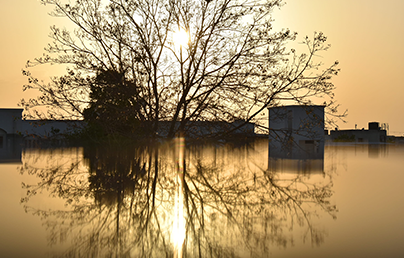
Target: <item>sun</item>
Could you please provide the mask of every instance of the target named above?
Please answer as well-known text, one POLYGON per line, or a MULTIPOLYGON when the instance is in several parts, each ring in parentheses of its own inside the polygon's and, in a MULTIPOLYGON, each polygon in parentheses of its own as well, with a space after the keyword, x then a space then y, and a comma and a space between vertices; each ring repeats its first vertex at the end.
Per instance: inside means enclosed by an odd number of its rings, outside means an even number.
POLYGON ((181 28, 181 29, 174 33, 173 38, 174 43, 179 45, 182 46, 188 45, 190 38, 189 33, 185 30, 181 28))

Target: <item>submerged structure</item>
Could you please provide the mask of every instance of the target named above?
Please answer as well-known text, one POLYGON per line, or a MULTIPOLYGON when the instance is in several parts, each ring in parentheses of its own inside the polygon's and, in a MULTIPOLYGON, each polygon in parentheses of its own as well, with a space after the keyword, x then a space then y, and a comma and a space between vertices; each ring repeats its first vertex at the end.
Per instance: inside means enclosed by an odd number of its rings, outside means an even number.
POLYGON ((324 106, 315 105, 304 106, 300 105, 273 107, 268 109, 269 113, 269 159, 270 157, 269 169, 274 170, 284 170, 288 168, 299 171, 314 171, 323 172, 324 148, 325 139, 324 134, 324 106))

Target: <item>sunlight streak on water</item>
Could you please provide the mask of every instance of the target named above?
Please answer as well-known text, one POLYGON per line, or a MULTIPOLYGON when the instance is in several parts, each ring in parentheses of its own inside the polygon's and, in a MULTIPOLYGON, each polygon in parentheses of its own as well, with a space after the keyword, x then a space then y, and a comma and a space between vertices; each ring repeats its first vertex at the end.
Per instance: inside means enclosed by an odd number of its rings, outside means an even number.
POLYGON ((184 242, 185 238, 185 231, 184 204, 184 169, 184 164, 185 140, 182 136, 176 139, 176 150, 178 155, 177 162, 176 187, 174 210, 174 216, 172 234, 172 240, 174 247, 174 258, 178 257, 178 258, 182 257, 183 247, 184 242))

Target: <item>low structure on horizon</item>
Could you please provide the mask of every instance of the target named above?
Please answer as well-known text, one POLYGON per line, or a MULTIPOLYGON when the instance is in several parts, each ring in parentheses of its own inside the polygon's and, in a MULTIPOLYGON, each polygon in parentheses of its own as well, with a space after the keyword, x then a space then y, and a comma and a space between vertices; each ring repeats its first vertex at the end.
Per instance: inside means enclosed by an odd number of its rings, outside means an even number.
MULTIPOLYGON (((220 136, 232 138, 237 137, 255 137, 255 124, 244 120, 237 120, 231 123, 223 121, 189 121, 186 126, 185 129, 187 137, 194 138, 199 138, 205 136, 220 136), (222 132, 230 132, 227 134, 223 135, 222 132)), ((168 135, 168 132, 171 125, 171 121, 159 121, 159 126, 158 135, 164 138, 168 135)), ((177 130, 180 126, 180 122, 177 122, 175 126, 177 130)))
POLYGON ((22 115, 23 109, 14 109, 0 108, 0 149, 8 148, 10 146, 23 145, 27 147, 33 147, 39 140, 44 139, 52 140, 58 142, 63 141, 63 135, 70 133, 80 128, 84 125, 84 121, 78 120, 49 120, 45 121, 39 120, 23 120, 22 115))
POLYGON ((358 129, 340 130, 336 129, 330 131, 330 135, 329 137, 332 141, 337 142, 353 142, 376 143, 383 143, 387 142, 387 131, 383 129, 379 126, 379 122, 368 122, 368 130, 364 129, 358 129))
MULTIPOLYGON (((34 147, 45 140, 59 145, 64 142, 66 135, 79 131, 86 125, 86 121, 80 120, 23 120, 22 115, 23 109, 0 108, 0 151, 9 150, 14 146, 34 147)), ((202 137, 208 135, 216 135, 220 136, 220 132, 231 131, 228 137, 254 137, 255 124, 244 120, 237 120, 231 123, 221 121, 189 121, 186 127, 188 137, 195 138, 202 137)), ((160 121, 158 135, 163 138, 167 136, 171 122, 167 121, 160 121)), ((178 128, 180 123, 175 124, 178 128)))

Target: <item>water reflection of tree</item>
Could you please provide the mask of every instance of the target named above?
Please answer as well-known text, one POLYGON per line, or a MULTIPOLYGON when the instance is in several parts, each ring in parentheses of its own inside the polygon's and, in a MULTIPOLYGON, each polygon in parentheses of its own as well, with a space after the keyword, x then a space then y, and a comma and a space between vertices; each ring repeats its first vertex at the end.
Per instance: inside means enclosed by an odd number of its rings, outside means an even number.
MULTIPOLYGON (((52 243, 67 240, 72 242, 71 248, 62 256, 90 256, 94 255, 120 257, 133 256, 150 257, 173 256, 173 238, 172 233, 174 198, 177 186, 176 177, 175 150, 166 145, 158 148, 146 147, 129 150, 109 149, 100 149, 93 151, 85 151, 84 158, 64 163, 56 162, 42 168, 36 167, 34 163, 25 162, 20 171, 34 174, 42 180, 36 185, 24 185, 27 190, 27 197, 23 199, 28 211, 41 215, 49 229, 52 243), (39 191, 47 189, 52 195, 65 200, 68 206, 66 210, 39 210, 33 207, 28 207, 30 197, 39 191)), ((325 212, 335 216, 335 207, 328 202, 332 193, 330 177, 314 183, 303 175, 297 175, 287 178, 280 178, 278 174, 248 165, 243 160, 249 159, 251 148, 244 146, 238 149, 230 149, 220 152, 224 147, 214 148, 216 155, 213 160, 202 155, 200 149, 188 149, 185 161, 185 172, 183 177, 184 213, 186 236, 184 244, 184 257, 259 257, 268 252, 272 246, 286 246, 293 243, 293 237, 288 230, 297 225, 305 230, 304 237, 319 245, 323 240, 323 234, 312 225, 311 220, 314 213, 325 212)))
MULTIPOLYGON (((187 199, 193 205, 188 205, 188 216, 193 215, 191 222, 201 222, 199 226, 204 232, 208 228, 203 226, 206 221, 206 214, 207 208, 197 208, 203 205, 210 207, 211 211, 209 215, 216 213, 230 220, 230 223, 240 232, 235 232, 232 241, 236 241, 241 237, 244 242, 240 246, 249 246, 258 251, 251 256, 257 256, 263 253, 262 248, 267 249, 269 243, 286 246, 289 241, 294 241, 284 232, 284 228, 292 227, 296 224, 306 228, 305 237, 310 237, 311 243, 320 244, 323 240, 323 234, 311 225, 311 217, 317 210, 311 208, 309 204, 318 206, 324 211, 335 217, 336 208, 328 200, 332 193, 331 182, 323 185, 308 182, 307 176, 297 175, 287 179, 279 179, 276 174, 264 170, 246 171, 243 166, 231 174, 223 176, 223 171, 216 167, 203 166, 200 161, 196 167, 196 173, 192 175, 189 173, 187 179, 187 199)), ((193 225, 189 231, 197 227, 193 225)))

